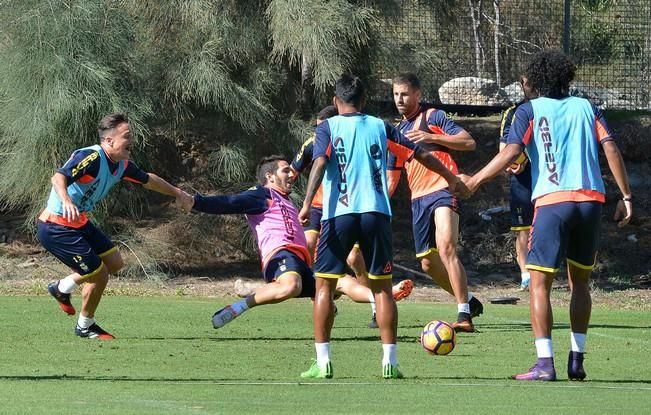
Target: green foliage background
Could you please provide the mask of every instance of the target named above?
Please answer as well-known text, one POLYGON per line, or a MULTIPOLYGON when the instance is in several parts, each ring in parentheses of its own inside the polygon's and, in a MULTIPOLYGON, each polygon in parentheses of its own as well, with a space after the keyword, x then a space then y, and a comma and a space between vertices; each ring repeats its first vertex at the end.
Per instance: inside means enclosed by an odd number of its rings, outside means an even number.
MULTIPOLYGON (((478 30, 482 44, 482 67, 488 77, 493 67, 493 5, 498 3, 502 14, 499 55, 505 83, 515 80, 522 58, 544 47, 559 47, 562 37, 562 0, 541 9, 529 0, 503 0, 496 2, 441 0, 167 0, 0 0, 0 209, 36 211, 43 205, 52 173, 76 148, 96 143, 95 123, 108 112, 121 111, 129 113, 139 143, 134 157, 143 167, 157 169, 173 181, 183 175, 171 169, 165 154, 158 154, 164 142, 184 134, 197 119, 209 120, 208 181, 221 186, 226 181, 251 182, 253 164, 260 155, 281 152, 291 155, 304 139, 309 125, 304 119, 329 102, 333 81, 343 72, 353 71, 370 82, 372 98, 390 99, 386 80, 402 70, 415 71, 424 80, 425 96, 435 98, 437 85, 453 77, 475 75, 475 46, 469 23, 469 4, 479 7, 482 15, 478 30)), ((624 85, 648 85, 651 49, 650 8, 647 0, 585 0, 573 2, 572 52, 583 65, 580 75, 600 86, 606 76, 624 85), (612 74, 625 68, 622 76, 612 74)), ((642 88, 636 97, 638 103, 649 101, 649 90, 642 88)))

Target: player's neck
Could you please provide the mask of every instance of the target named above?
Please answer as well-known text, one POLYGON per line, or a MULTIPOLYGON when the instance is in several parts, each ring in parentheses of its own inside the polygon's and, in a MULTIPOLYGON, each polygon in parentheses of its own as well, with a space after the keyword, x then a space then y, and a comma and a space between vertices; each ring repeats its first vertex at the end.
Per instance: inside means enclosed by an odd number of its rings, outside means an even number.
POLYGON ((284 196, 288 196, 288 193, 276 185, 272 183, 268 183, 264 186, 284 196))
POLYGON ((421 109, 421 105, 419 104, 417 105, 416 105, 414 109, 408 113, 406 113, 403 115, 403 119, 408 120, 414 117, 419 113, 421 109))

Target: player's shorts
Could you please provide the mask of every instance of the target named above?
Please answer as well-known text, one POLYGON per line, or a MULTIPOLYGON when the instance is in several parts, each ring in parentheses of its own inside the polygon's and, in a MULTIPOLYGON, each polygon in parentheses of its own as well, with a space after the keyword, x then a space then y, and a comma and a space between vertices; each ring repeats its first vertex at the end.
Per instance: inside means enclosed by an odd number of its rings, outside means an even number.
POLYGON ((312 206, 310 212, 310 223, 306 226, 304 226, 304 232, 311 232, 320 233, 321 229, 321 220, 323 212, 322 208, 319 208, 312 206))
POLYGON ((510 197, 511 231, 525 231, 530 229, 533 221, 534 206, 531 200, 532 193, 531 172, 531 166, 528 162, 523 172, 517 175, 510 175, 510 197))
POLYGON ((413 200, 411 204, 412 210, 412 225, 416 256, 418 258, 424 257, 432 252, 437 252, 435 238, 435 234, 434 213, 437 208, 444 207, 448 207, 458 214, 459 210, 459 204, 458 199, 451 194, 447 188, 446 188, 421 197, 413 200))
POLYGON ((595 263, 598 243, 602 206, 601 202, 564 202, 555 204, 538 207, 535 212, 529 242, 529 250, 526 268, 546 272, 555 272, 559 270, 563 258, 567 258, 567 262, 583 269, 592 269, 595 263))
POLYGON ((288 250, 280 250, 274 254, 268 262, 263 272, 263 276, 266 282, 270 283, 276 280, 284 274, 294 272, 300 275, 302 283, 302 289, 298 297, 315 297, 316 288, 314 275, 310 267, 306 264, 304 260, 294 253, 288 250))
POLYGON ((37 236, 43 247, 71 269, 83 276, 90 276, 100 269, 102 262, 101 258, 115 251, 116 249, 110 239, 89 221, 80 228, 73 228, 49 222, 43 222, 39 220, 37 224, 37 236))
POLYGON ((322 222, 322 229, 317 250, 317 258, 315 268, 315 276, 322 278, 339 278, 344 276, 348 270, 346 260, 353 246, 358 242, 369 273, 369 279, 391 279, 393 262, 391 219, 388 215, 376 212, 368 212, 366 213, 352 213, 331 218, 322 222))

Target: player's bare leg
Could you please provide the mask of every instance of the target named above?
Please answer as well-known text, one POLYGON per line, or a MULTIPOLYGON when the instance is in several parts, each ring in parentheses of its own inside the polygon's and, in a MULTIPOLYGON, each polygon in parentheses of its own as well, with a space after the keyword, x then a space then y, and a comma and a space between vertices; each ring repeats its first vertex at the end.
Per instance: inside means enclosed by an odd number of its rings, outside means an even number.
POLYGON ((371 279, 371 289, 375 296, 377 311, 377 318, 383 350, 383 357, 382 366, 384 378, 403 378, 402 374, 398 368, 396 353, 398 314, 396 303, 393 297, 391 279, 371 279))
POLYGON ((438 250, 433 250, 421 258, 421 269, 431 277, 432 279, 438 286, 451 295, 456 298, 447 272, 439 254, 438 250))
POLYGON ((454 293, 458 308, 458 316, 457 321, 453 325, 456 331, 474 332, 474 327, 471 317, 468 296, 467 278, 465 270, 458 257, 457 252, 457 244, 459 232, 459 215, 448 207, 441 207, 435 210, 434 217, 436 230, 435 234, 436 244, 440 257, 449 277, 449 281, 454 293))
POLYGON ((269 283, 257 289, 253 295, 248 296, 245 300, 249 308, 262 305, 279 303, 298 296, 301 292, 302 288, 302 283, 301 276, 295 272, 287 272, 276 279, 276 281, 269 283))
POLYGON ((528 241, 530 232, 531 231, 527 230, 516 231, 516 236, 515 243, 517 262, 521 272, 521 277, 520 290, 528 290, 529 286, 530 278, 530 273, 526 268, 526 264, 528 249, 528 241))
POLYGON ((592 270, 579 267, 568 261, 568 278, 571 282, 570 322, 571 326, 571 350, 568 357, 568 378, 571 380, 581 380, 585 379, 586 375, 583 365, 586 337, 591 314, 592 305, 590 292, 589 281, 592 270))
POLYGON ((550 295, 554 274, 550 272, 544 272, 536 270, 530 270, 531 275, 530 288, 530 314, 532 329, 535 338, 536 352, 538 358, 536 364, 527 372, 512 377, 517 380, 534 380, 551 381, 556 380, 556 375, 554 367, 551 334, 553 322, 553 318, 550 295))
POLYGON ((308 230, 304 232, 307 244, 307 248, 311 259, 311 263, 314 264, 316 249, 318 242, 320 234, 317 230, 308 230))
POLYGON ((337 282, 337 278, 326 278, 316 277, 316 291, 313 308, 313 319, 315 342, 315 346, 317 359, 307 371, 301 373, 301 377, 306 378, 333 378, 333 372, 330 354, 330 339, 331 331, 334 321, 334 298, 337 282))
POLYGON ((278 303, 296 297, 301 293, 302 287, 302 280, 300 275, 295 272, 286 272, 280 276, 274 281, 257 288, 254 293, 237 302, 226 306, 214 313, 212 320, 214 329, 220 328, 226 325, 249 309, 261 305, 278 303))

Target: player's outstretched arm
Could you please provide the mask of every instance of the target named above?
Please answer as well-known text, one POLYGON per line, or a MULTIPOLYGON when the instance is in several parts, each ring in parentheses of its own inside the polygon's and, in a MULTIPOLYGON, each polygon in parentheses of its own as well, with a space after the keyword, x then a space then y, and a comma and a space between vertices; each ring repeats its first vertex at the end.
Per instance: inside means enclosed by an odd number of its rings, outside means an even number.
POLYGON ((611 140, 603 143, 603 148, 609 167, 622 194, 623 198, 618 203, 615 214, 614 219, 619 221, 617 226, 622 227, 629 223, 633 213, 632 204, 632 196, 630 188, 626 169, 620 152, 615 142, 611 140))
POLYGON ((473 193, 477 190, 479 186, 501 172, 518 158, 522 152, 522 146, 515 144, 508 144, 485 166, 477 173, 464 181, 470 192, 473 193))
POLYGON ((450 192, 461 197, 465 197, 469 196, 467 187, 444 165, 436 158, 426 151, 418 147, 414 154, 414 158, 427 168, 432 171, 438 174, 447 181, 450 192))
POLYGON ((67 188, 67 178, 61 173, 57 172, 51 177, 51 182, 55 191, 61 200, 62 202, 62 214, 63 218, 70 221, 74 221, 78 220, 80 215, 79 211, 77 207, 72 201, 68 193, 67 188))
POLYGON ((190 203, 191 196, 177 187, 172 185, 160 177, 153 173, 147 173, 149 180, 142 186, 149 190, 155 191, 159 193, 175 197, 177 206, 181 209, 186 206, 190 203))
POLYGON ((474 151, 476 147, 476 142, 468 132, 464 130, 452 135, 444 134, 436 134, 427 132, 420 130, 413 130, 405 133, 405 136, 415 144, 424 144, 428 143, 433 144, 438 144, 449 148, 453 150, 462 151, 474 151))

